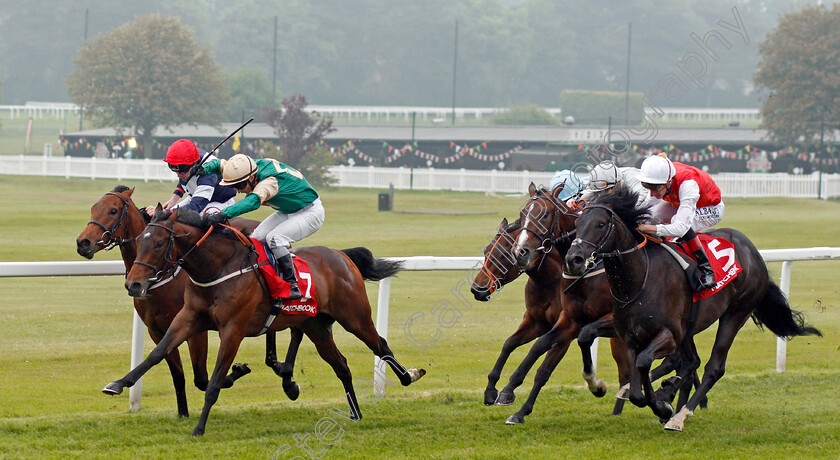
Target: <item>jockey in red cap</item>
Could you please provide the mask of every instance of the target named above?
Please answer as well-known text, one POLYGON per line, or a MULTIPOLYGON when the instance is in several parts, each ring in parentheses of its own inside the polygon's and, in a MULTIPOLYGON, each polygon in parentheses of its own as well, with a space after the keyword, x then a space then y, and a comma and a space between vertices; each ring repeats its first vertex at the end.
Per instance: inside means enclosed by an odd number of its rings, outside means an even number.
MULTIPOLYGON (((218 212, 234 203, 236 192, 233 188, 220 185, 218 175, 190 176, 190 169, 203 158, 207 161, 216 157, 198 148, 193 142, 187 139, 181 139, 174 142, 169 148, 164 159, 172 171, 176 173, 179 180, 171 198, 163 206, 164 210, 185 209, 191 209, 202 214, 218 212), (187 197, 183 198, 186 192, 187 197)), ((155 206, 148 206, 145 211, 151 216, 154 212, 155 206)))

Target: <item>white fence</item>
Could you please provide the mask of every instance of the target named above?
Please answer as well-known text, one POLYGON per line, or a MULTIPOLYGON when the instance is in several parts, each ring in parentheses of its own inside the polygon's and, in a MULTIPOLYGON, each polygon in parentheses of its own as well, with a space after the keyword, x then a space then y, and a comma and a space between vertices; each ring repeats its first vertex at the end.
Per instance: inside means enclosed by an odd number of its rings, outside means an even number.
MULTIPOLYGON (((65 262, 0 262, 0 277, 78 276, 83 275, 125 275, 125 270, 123 261, 69 261, 65 262)), ((765 262, 782 262, 780 289, 789 297, 792 261, 840 259, 840 247, 816 247, 805 248, 760 250, 765 262)), ((416 256, 403 258, 388 258, 403 261, 406 271, 458 270, 471 270, 481 265, 484 260, 480 257, 449 257, 416 256)), ((382 337, 387 339, 391 277, 380 281, 378 293, 376 327, 382 337)), ((135 311, 133 318, 131 356, 131 368, 136 367, 143 359, 144 344, 146 332, 142 321, 135 311)), ((142 378, 129 391, 129 409, 140 410, 142 387, 142 378)), ((784 372, 786 367, 786 340, 779 338, 777 344, 776 372, 784 372)), ((384 387, 384 372, 374 372, 375 385, 376 391, 382 391, 384 387)), ((592 347, 593 366, 597 366, 597 351, 598 343, 597 338, 592 347)), ((374 365, 378 370, 381 362, 377 357, 374 365)), ((469 272, 466 277, 472 278, 469 272)))
MULTIPOLYGON (((336 181, 335 186, 386 189, 391 183, 397 189, 471 191, 501 193, 525 193, 530 182, 547 186, 553 173, 548 172, 417 168, 360 167, 343 165, 330 167, 329 172, 336 181)), ((175 176, 163 161, 144 159, 108 159, 69 157, 18 156, 0 156, 0 174, 66 177, 79 177, 97 179, 175 181, 175 176)), ((840 198, 840 174, 829 174, 793 175, 782 173, 767 174, 755 173, 723 173, 712 176, 721 188, 725 197, 763 197, 778 196, 800 198, 840 198)))

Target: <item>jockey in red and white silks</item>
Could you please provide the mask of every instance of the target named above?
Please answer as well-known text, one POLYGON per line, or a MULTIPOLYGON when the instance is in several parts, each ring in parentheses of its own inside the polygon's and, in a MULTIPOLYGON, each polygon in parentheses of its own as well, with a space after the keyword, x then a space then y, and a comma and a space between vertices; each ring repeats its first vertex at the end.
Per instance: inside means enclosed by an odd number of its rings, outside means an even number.
POLYGON ((700 289, 710 288, 715 285, 714 274, 703 249, 695 232, 715 225, 721 221, 725 209, 720 190, 709 175, 700 169, 680 163, 673 162, 662 156, 653 156, 646 159, 641 166, 641 175, 639 179, 643 186, 649 190, 652 197, 662 199, 663 202, 652 207, 653 218, 661 223, 655 225, 643 224, 638 227, 640 231, 661 236, 679 237, 685 241, 697 260, 701 272, 700 289))

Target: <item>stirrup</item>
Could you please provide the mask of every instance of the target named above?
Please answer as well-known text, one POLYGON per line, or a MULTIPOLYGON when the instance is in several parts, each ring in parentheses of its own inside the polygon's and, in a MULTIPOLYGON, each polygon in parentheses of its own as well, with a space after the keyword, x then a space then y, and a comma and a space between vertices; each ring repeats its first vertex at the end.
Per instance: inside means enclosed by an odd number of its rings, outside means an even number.
POLYGON ((290 295, 285 299, 288 300, 294 300, 302 298, 302 294, 297 284, 298 283, 290 283, 290 295))

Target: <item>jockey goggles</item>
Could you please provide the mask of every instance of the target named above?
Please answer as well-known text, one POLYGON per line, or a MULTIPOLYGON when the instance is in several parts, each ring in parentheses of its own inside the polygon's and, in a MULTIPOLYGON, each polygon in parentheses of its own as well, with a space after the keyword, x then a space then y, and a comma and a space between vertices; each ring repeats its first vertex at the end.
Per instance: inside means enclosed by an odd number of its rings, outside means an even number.
POLYGON ((641 185, 644 188, 650 190, 655 190, 653 191, 659 190, 665 187, 665 184, 652 184, 644 182, 642 182, 641 185))
POLYGON ((169 169, 174 172, 179 173, 185 173, 189 171, 192 167, 194 165, 190 164, 182 164, 178 165, 174 164, 168 164, 169 169))

